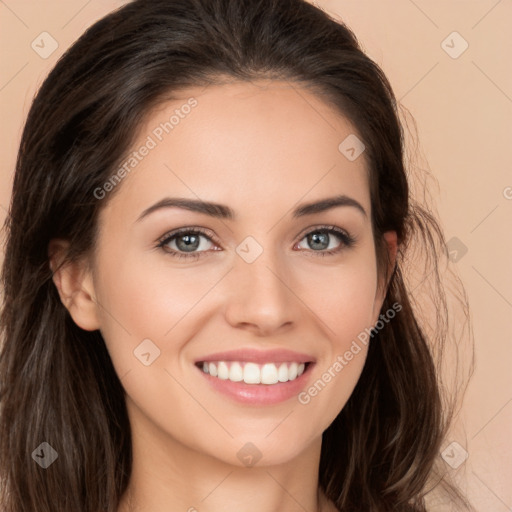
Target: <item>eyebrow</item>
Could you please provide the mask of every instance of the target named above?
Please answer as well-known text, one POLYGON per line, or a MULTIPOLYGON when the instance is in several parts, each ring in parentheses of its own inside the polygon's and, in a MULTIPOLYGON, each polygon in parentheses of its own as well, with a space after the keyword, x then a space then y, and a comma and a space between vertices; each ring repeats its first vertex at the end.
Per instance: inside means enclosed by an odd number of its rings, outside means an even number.
MULTIPOLYGON (((138 222, 157 210, 175 207, 208 215, 217 218, 231 220, 235 220, 236 216, 235 212, 228 206, 217 203, 185 198, 178 198, 166 197, 143 211, 136 221, 138 222)), ((354 199, 345 195, 340 195, 328 198, 317 201, 303 204, 294 210, 292 214, 293 219, 308 215, 320 213, 338 207, 354 207, 366 217, 368 216, 366 211, 362 205, 354 199)))

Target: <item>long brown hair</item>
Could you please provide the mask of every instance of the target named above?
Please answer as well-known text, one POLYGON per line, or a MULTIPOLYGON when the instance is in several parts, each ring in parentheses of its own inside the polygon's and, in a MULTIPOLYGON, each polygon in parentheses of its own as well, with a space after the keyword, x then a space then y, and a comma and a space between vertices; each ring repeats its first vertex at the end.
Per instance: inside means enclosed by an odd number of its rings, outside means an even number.
MULTIPOLYGON (((370 181, 373 231, 381 276, 388 269, 382 233, 395 229, 400 243, 397 262, 390 276, 383 312, 399 302, 403 310, 372 335, 362 375, 346 406, 323 434, 319 484, 340 511, 425 511, 425 500, 432 488, 445 490, 454 501, 465 501, 443 470, 439 453, 457 403, 456 387, 468 382, 462 377, 450 388, 440 377, 446 351, 468 337, 467 323, 459 336, 450 335, 448 302, 443 283, 450 273, 442 231, 430 208, 412 198, 404 153, 404 131, 397 102, 382 70, 363 53, 353 33, 343 24, 304 0, 137 0, 99 20, 64 54, 38 91, 25 124, 16 165, 10 211, 5 226, 7 238, 2 276, 4 298, 1 314, 3 343, 0 358, 0 508, 6 512, 83 512, 116 511, 130 477, 132 459, 130 426, 125 404, 125 394, 99 331, 85 332, 74 323, 59 298, 48 262, 48 243, 53 237, 70 240, 69 262, 94 251, 98 214, 114 192, 100 202, 93 193, 113 175, 149 110, 186 86, 218 84, 231 80, 280 79, 300 87, 308 87, 353 123, 365 144, 370 181), (59 453, 57 461, 45 470, 33 461, 33 451, 46 441, 59 453), (425 300, 434 318, 421 319, 425 300), (407 281, 407 271, 418 280, 417 291, 407 281)), ((457 278, 452 293, 467 320, 466 298, 457 278)))

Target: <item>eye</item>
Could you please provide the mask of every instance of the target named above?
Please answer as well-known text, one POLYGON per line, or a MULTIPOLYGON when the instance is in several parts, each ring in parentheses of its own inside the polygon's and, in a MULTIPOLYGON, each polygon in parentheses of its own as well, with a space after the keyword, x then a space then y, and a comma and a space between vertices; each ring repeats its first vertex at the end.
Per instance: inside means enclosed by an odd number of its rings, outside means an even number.
POLYGON ((297 246, 302 249, 305 247, 301 246, 302 240, 306 240, 306 243, 315 255, 323 256, 336 254, 346 248, 353 246, 355 242, 355 239, 345 231, 335 226, 322 226, 308 232, 297 246), (338 239, 338 244, 334 241, 338 239))
MULTIPOLYGON (((193 228, 187 227, 175 230, 167 234, 159 240, 157 246, 172 257, 198 259, 202 254, 211 250, 223 250, 214 244, 213 235, 200 228, 193 228)), ((345 231, 335 226, 321 226, 306 233, 301 240, 295 247, 302 249, 308 249, 300 245, 305 239, 310 251, 318 256, 333 255, 338 253, 345 249, 354 245, 355 239, 345 231), (335 242, 336 238, 338 241, 337 245, 335 242)))
POLYGON ((207 235, 205 231, 199 228, 181 228, 165 235, 159 242, 157 247, 159 247, 173 257, 184 258, 198 258, 202 252, 208 251, 213 243, 212 238, 207 235))

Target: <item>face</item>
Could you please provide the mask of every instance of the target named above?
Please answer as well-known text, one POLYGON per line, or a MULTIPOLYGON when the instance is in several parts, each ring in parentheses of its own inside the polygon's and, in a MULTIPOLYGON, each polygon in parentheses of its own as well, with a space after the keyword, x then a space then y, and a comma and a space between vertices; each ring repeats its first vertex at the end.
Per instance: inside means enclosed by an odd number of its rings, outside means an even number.
POLYGON ((99 235, 89 284, 97 306, 87 321, 77 312, 74 320, 101 330, 116 370, 125 389, 130 421, 138 430, 156 434, 158 438, 231 464, 245 464, 239 448, 250 442, 262 457, 259 465, 287 462, 318 440, 351 396, 365 362, 367 347, 359 336, 377 322, 383 297, 379 292, 367 170, 364 155, 350 160, 338 149, 341 142, 357 130, 341 115, 305 89, 276 81, 229 84, 189 90, 150 113, 132 148, 116 193, 99 199, 107 203, 100 216, 99 235), (199 208, 197 201, 217 205, 199 208), (338 199, 337 204, 322 204, 327 199, 338 199), (180 207, 176 200, 195 202, 180 207))

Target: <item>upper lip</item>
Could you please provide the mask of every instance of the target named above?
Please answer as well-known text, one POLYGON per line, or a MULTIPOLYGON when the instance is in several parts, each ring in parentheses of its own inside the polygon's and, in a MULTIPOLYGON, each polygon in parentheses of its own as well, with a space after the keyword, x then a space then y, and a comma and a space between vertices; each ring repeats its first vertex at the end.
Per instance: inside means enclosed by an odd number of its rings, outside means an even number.
POLYGON ((261 350, 251 349, 238 349, 230 351, 219 352, 196 359, 195 363, 205 362, 226 361, 236 361, 260 363, 277 362, 296 362, 300 363, 315 362, 315 358, 310 355, 284 349, 261 350))

